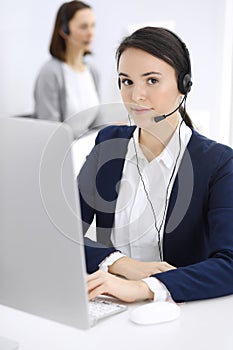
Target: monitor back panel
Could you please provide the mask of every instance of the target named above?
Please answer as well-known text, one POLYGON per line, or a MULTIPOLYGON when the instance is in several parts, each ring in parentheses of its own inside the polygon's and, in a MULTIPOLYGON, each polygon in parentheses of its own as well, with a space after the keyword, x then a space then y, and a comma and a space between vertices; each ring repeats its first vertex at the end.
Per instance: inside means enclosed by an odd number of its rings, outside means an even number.
POLYGON ((0 303, 12 307, 50 319, 76 327, 84 329, 89 327, 87 296, 85 278, 85 266, 82 231, 77 194, 76 181, 74 177, 70 148, 72 143, 72 135, 68 127, 58 123, 35 120, 27 120, 19 118, 1 118, 0 123, 0 162, 1 166, 0 181, 0 303))

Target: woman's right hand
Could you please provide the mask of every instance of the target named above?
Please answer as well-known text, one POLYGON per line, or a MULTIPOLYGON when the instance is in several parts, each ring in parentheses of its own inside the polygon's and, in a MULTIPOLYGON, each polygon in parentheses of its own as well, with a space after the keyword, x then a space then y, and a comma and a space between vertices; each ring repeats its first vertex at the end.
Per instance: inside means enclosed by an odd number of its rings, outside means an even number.
POLYGON ((143 281, 131 281, 123 279, 106 272, 99 270, 92 274, 87 277, 87 284, 89 300, 91 300, 96 297, 100 295, 105 295, 112 296, 126 302, 133 302, 143 300, 153 300, 154 294, 149 288, 147 284, 143 281))
POLYGON ((164 261, 165 262, 144 262, 134 259, 127 257, 122 257, 116 261, 111 265, 108 268, 108 272, 113 273, 111 274, 119 275, 131 280, 140 280, 144 278, 150 277, 152 275, 159 273, 168 271, 177 268, 173 266, 164 261))

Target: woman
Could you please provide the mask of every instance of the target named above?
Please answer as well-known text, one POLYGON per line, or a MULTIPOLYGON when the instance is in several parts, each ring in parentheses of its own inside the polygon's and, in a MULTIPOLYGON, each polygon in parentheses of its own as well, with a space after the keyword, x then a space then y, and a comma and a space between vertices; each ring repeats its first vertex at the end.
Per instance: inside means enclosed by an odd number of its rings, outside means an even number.
POLYGON ((72 1, 63 4, 58 11, 52 36, 50 47, 50 53, 52 57, 42 68, 36 81, 34 93, 35 103, 35 117, 41 119, 48 119, 54 121, 63 121, 74 116, 70 121, 75 130, 77 136, 87 129, 96 117, 96 112, 98 108, 91 108, 99 105, 98 86, 99 81, 97 71, 84 61, 84 56, 91 53, 90 50, 95 30, 95 19, 94 14, 90 6, 80 1, 72 1), (81 122, 78 118, 82 118, 81 122))
POLYGON ((85 238, 86 257, 88 272, 92 274, 88 278, 88 288, 90 300, 99 294, 107 294, 129 302, 146 299, 165 300, 171 296, 177 302, 213 298, 233 293, 233 152, 231 148, 208 139, 194 130, 190 119, 185 110, 185 102, 192 85, 189 53, 184 43, 174 33, 162 28, 144 27, 123 40, 117 51, 117 64, 122 98, 130 116, 137 126, 111 126, 104 129, 97 136, 95 146, 79 174, 79 184, 83 224, 85 232, 96 215, 97 236, 98 244, 85 238))

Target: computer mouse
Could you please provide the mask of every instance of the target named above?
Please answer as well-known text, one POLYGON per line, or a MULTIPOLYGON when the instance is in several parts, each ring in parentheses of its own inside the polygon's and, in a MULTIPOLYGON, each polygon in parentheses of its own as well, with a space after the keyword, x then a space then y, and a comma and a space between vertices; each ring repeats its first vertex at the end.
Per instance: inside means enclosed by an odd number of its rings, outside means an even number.
POLYGON ((153 302, 140 306, 133 310, 132 311, 130 315, 130 320, 134 322, 135 323, 142 325, 147 325, 166 322, 172 321, 178 318, 180 314, 180 307, 175 303, 173 302, 160 301, 156 302, 153 302))

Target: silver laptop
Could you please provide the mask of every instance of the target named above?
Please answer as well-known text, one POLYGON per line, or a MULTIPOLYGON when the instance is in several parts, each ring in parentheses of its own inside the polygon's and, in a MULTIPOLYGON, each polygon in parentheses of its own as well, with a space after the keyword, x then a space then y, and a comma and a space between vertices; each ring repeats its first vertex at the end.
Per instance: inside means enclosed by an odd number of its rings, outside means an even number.
POLYGON ((115 304, 101 298, 94 303, 88 302, 86 286, 86 268, 85 263, 82 230, 76 180, 74 175, 71 148, 73 138, 71 130, 67 125, 53 122, 21 118, 0 118, 0 162, 1 166, 0 181, 0 303, 15 308, 78 328, 86 329, 93 325, 97 319, 125 310, 125 306, 119 303, 115 304), (93 304, 97 304, 97 311, 98 315, 90 316, 90 307, 93 308, 93 304))

